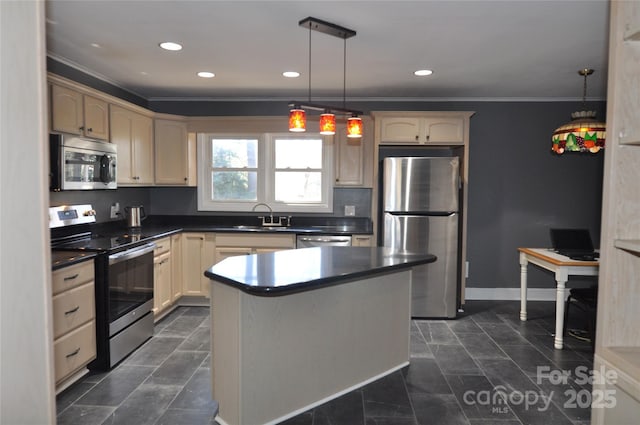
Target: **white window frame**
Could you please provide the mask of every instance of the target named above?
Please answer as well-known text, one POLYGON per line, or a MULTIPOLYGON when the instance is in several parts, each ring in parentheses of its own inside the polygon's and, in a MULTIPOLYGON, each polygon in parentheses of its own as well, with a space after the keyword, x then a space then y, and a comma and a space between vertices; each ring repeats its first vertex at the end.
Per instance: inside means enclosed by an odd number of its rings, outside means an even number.
MULTIPOLYGON (((318 133, 306 133, 299 135, 288 133, 272 133, 250 134, 200 133, 197 139, 197 164, 198 172, 197 203, 199 211, 220 211, 251 212, 253 207, 258 203, 266 203, 272 208, 273 212, 284 213, 320 213, 333 212, 333 144, 332 137, 323 136, 318 133), (288 203, 275 201, 275 140, 283 138, 311 138, 323 140, 322 159, 322 200, 317 203, 288 203), (212 154, 210 141, 212 138, 243 139, 258 139, 258 174, 257 201, 216 201, 211 199, 211 174, 212 170, 211 161, 212 154)), ((264 207, 260 207, 260 212, 264 212, 264 207)))

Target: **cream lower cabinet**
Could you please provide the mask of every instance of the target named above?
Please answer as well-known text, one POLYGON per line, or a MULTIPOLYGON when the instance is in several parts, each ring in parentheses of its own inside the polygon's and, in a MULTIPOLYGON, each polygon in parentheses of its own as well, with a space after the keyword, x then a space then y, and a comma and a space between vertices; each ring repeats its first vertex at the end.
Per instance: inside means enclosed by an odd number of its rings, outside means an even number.
POLYGON ((96 356, 95 300, 94 269, 94 263, 92 259, 75 265, 56 270, 52 274, 54 349, 54 373, 56 386, 60 389, 92 361, 96 356))
POLYGON ((363 247, 376 246, 371 235, 353 235, 352 238, 352 246, 361 247, 363 247))
POLYGON ((117 181, 118 185, 126 185, 130 186, 141 185, 154 185, 154 166, 153 121, 150 117, 141 114, 112 104, 110 110, 111 134, 111 142, 117 144, 118 154, 118 160, 117 181))
POLYGON ((172 305, 172 263, 171 258, 172 254, 171 247, 171 238, 167 237, 159 240, 155 242, 157 247, 154 251, 154 305, 153 310, 155 318, 160 316, 162 312, 172 305))
POLYGON ((209 279, 204 276, 204 271, 214 264, 214 257, 215 235, 211 233, 200 233, 186 232, 182 234, 182 296, 209 296, 209 279))
POLYGON ((220 233, 215 235, 215 264, 228 257, 240 255, 246 255, 276 251, 286 249, 294 249, 296 243, 295 234, 242 234, 220 233))
POLYGON ((172 271, 171 294, 171 302, 174 303, 182 296, 182 275, 183 271, 182 262, 182 234, 176 234, 171 236, 171 252, 173 261, 172 262, 172 271))

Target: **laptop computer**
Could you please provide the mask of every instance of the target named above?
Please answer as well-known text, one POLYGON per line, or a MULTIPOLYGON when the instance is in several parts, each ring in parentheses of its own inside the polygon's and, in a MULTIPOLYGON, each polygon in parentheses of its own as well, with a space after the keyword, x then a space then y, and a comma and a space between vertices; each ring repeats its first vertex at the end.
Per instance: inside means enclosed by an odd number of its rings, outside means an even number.
POLYGON ((595 252, 590 234, 588 229, 550 229, 550 233, 553 249, 560 254, 575 260, 584 261, 593 261, 599 259, 599 254, 595 252))

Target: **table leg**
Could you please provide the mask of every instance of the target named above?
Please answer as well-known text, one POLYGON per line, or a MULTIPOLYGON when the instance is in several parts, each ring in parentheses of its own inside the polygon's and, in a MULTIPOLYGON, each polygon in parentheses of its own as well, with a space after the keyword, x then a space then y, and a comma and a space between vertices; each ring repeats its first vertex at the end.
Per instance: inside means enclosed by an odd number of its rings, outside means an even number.
POLYGON ((555 332, 554 347, 557 349, 563 349, 563 326, 564 322, 565 300, 565 293, 566 279, 557 278, 556 310, 556 319, 555 332))
POLYGON ((524 253, 520 253, 520 257, 521 293, 521 300, 520 321, 527 321, 527 271, 528 261, 524 253))

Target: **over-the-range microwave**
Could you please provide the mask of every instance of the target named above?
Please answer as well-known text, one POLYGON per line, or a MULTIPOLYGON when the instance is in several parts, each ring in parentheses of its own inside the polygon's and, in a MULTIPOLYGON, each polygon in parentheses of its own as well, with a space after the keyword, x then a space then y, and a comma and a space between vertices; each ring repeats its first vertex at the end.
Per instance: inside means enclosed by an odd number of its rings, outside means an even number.
POLYGON ((116 189, 117 163, 117 146, 107 142, 81 138, 72 135, 62 134, 50 134, 50 191, 78 190, 116 189))

